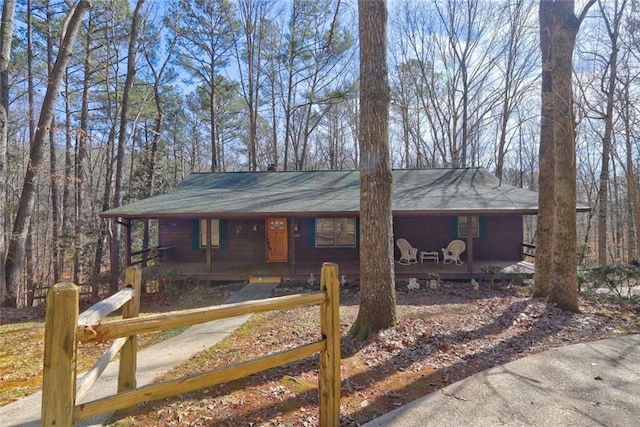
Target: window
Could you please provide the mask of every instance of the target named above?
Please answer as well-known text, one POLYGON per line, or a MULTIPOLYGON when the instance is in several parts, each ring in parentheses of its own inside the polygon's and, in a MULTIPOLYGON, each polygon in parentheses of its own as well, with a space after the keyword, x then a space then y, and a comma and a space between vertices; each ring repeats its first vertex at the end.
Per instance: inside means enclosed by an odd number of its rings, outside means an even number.
POLYGON ((315 243, 316 247, 356 247, 356 218, 317 218, 315 221, 315 243))
POLYGON ((207 238, 206 234, 207 226, 207 222, 208 220, 210 225, 211 245, 213 247, 220 247, 220 221, 217 219, 205 220, 207 219, 199 219, 199 248, 206 248, 207 244, 207 238))
MULTIPOLYGON (((467 221, 468 216, 458 216, 458 230, 457 234, 459 238, 466 238, 469 229, 467 221)), ((472 235, 475 239, 480 237, 479 222, 479 216, 472 216, 471 219, 472 219, 471 224, 472 235)))

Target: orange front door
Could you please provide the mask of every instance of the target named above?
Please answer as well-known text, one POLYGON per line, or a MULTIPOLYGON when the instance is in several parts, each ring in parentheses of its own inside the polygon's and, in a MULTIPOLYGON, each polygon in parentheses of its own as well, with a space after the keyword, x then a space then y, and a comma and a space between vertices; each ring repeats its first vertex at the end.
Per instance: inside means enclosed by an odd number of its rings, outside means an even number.
POLYGON ((288 259, 288 243, 287 222, 287 218, 269 218, 266 220, 267 240, 267 262, 286 262, 288 259))

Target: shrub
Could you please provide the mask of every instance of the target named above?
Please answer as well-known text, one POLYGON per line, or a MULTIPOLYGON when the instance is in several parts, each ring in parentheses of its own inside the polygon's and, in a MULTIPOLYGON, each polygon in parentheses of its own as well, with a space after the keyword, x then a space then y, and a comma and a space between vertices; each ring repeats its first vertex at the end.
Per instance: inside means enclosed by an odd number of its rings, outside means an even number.
POLYGON ((593 291, 604 288, 616 296, 627 299, 635 298, 638 296, 634 291, 640 291, 640 267, 631 264, 621 263, 610 264, 582 269, 578 272, 578 278, 580 286, 584 285, 588 286, 593 291))

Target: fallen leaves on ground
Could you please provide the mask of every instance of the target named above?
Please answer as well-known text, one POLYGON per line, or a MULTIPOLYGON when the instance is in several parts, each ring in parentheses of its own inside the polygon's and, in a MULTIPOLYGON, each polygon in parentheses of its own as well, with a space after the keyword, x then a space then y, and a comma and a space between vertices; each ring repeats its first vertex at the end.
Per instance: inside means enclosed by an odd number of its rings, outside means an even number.
MULTIPOLYGON (((360 425, 428 393, 485 369, 552 348, 640 331, 639 306, 610 301, 602 297, 581 298, 581 314, 563 312, 542 300, 529 298, 530 291, 526 286, 482 284, 477 290, 469 283, 446 283, 438 289, 409 290, 398 287, 398 325, 370 337, 366 342, 358 342, 347 333, 356 316, 359 302, 357 286, 344 286, 341 291, 341 375, 342 379, 341 424, 345 426, 360 425)), ((137 426, 165 425, 170 426, 318 426, 318 355, 229 383, 157 402, 142 404, 112 422, 116 425, 137 426)), ((304 307, 255 315, 233 335, 170 372, 163 379, 190 375, 287 349, 319 339, 319 307, 304 307)), ((274 293, 278 296, 310 290, 300 286, 282 286, 274 293)))
MULTIPOLYGON (((2 307, 0 313, 0 396, 0 407, 37 391, 41 388, 44 345, 44 326, 45 304, 18 309, 2 307)), ((169 289, 164 293, 144 294, 141 299, 141 315, 220 304, 244 285, 241 283, 218 286, 197 285, 181 289, 169 289)), ((112 343, 79 344, 77 371, 83 372, 93 365, 112 343)), ((158 332, 140 335, 138 342, 140 349, 153 344, 178 333, 171 331, 158 332)), ((92 301, 82 301, 81 310, 88 308, 92 301)))

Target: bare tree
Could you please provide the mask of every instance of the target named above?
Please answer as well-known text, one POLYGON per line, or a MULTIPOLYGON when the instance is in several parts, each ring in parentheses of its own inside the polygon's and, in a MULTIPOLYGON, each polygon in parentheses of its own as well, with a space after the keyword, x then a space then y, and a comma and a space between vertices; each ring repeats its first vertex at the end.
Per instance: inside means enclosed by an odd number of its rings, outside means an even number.
POLYGON ((387 6, 385 0, 358 0, 360 48, 360 129, 359 140, 361 156, 360 169, 360 226, 361 230, 360 253, 360 281, 361 297, 358 315, 349 332, 362 341, 371 333, 396 324, 396 302, 393 251, 393 234, 391 205, 392 179, 389 150, 389 115, 390 93, 386 56, 387 48, 387 6))
POLYGON ((7 173, 7 154, 9 114, 9 65, 13 33, 15 6, 15 0, 5 0, 2 10, 2 20, 0 23, 0 303, 4 303, 5 297, 8 291, 5 275, 6 241, 6 186, 8 174, 7 173))
POLYGON ((501 62, 499 58, 498 42, 501 31, 494 28, 492 22, 503 19, 504 8, 489 7, 488 3, 477 0, 441 2, 434 0, 430 2, 403 2, 398 12, 394 27, 398 31, 393 40, 398 81, 405 85, 399 107, 404 121, 411 125, 404 133, 404 139, 413 141, 417 150, 418 164, 453 166, 477 165, 480 157, 482 134, 489 126, 495 108, 501 100, 500 91, 495 88, 498 84, 497 64, 501 62))
POLYGON ((542 60, 542 95, 540 151, 539 206, 537 238, 535 296, 545 297, 565 310, 578 311, 577 300, 578 285, 577 280, 576 186, 575 124, 573 109, 572 77, 573 73, 573 54, 577 33, 588 10, 597 0, 589 0, 579 17, 574 14, 574 1, 541 0, 539 6, 540 36, 542 60))
MULTIPOLYGON (((504 60, 499 62, 500 73, 502 77, 501 88, 501 104, 498 121, 499 125, 497 140, 495 174, 502 181, 506 162, 506 156, 509 151, 512 139, 516 139, 523 124, 518 118, 518 111, 527 98, 531 95, 532 86, 535 80, 532 75, 536 64, 534 55, 535 45, 531 36, 531 28, 528 24, 534 3, 533 1, 525 2, 508 3, 505 8, 508 25, 502 52, 504 60)), ((519 154, 522 150, 517 150, 519 154)))
POLYGON ((622 124, 622 137, 624 141, 624 150, 625 154, 624 159, 619 158, 618 163, 623 167, 627 187, 630 224, 629 226, 627 252, 627 261, 637 260, 640 252, 640 190, 639 167, 637 163, 638 153, 638 148, 634 149, 633 144, 633 140, 638 131, 633 129, 634 123, 638 124, 637 112, 633 113, 634 106, 640 104, 640 100, 636 95, 634 99, 631 94, 631 85, 640 78, 640 70, 632 71, 629 62, 629 57, 624 62, 621 79, 621 88, 619 88, 621 102, 620 113, 622 124))
MULTIPOLYGON (((49 143, 49 171, 51 207, 51 221, 52 249, 51 247, 53 274, 53 282, 57 284, 60 280, 62 256, 62 246, 60 241, 61 227, 62 222, 60 202, 60 181, 57 169, 57 156, 56 133, 57 121, 54 113, 48 135, 49 143)), ((47 63, 47 74, 51 75, 54 55, 53 48, 54 37, 52 25, 54 21, 54 14, 50 2, 46 0, 45 5, 46 20, 45 28, 47 63)), ((65 76, 67 70, 65 67, 65 76)))
POLYGON ((598 264, 603 265, 608 261, 608 228, 609 219, 608 208, 610 204, 609 196, 617 197, 617 194, 609 194, 610 185, 618 185, 610 180, 611 169, 610 165, 612 153, 615 152, 613 133, 616 119, 616 112, 615 107, 619 103, 617 98, 618 72, 620 47, 620 34, 621 26, 627 4, 627 0, 608 2, 598 1, 599 10, 606 33, 607 40, 594 43, 599 48, 588 54, 594 58, 594 62, 604 64, 599 80, 584 85, 582 103, 584 108, 589 109, 585 112, 585 116, 595 116, 596 120, 604 122, 602 127, 599 123, 593 123, 592 126, 602 142, 601 152, 597 212, 597 252, 598 264), (589 88, 598 88, 600 93, 596 95, 591 95, 589 88), (605 45, 608 52, 608 56, 602 52, 605 45), (603 130, 595 130, 596 127, 603 130))
MULTIPOLYGON (((161 90, 162 84, 166 83, 165 73, 169 64, 177 44, 177 37, 173 37, 168 40, 169 44, 164 59, 158 61, 157 45, 162 33, 163 27, 152 35, 147 42, 144 53, 145 59, 153 77, 153 95, 156 114, 151 145, 148 156, 148 168, 145 185, 144 197, 150 197, 153 193, 155 185, 156 175, 156 162, 164 124, 165 114, 163 94, 161 90)), ((149 247, 150 235, 150 224, 148 219, 145 219, 144 224, 142 247, 145 248, 149 247)))
POLYGON ((211 154, 210 171, 214 172, 220 170, 220 148, 218 144, 219 134, 221 130, 217 128, 219 121, 219 115, 217 98, 219 90, 221 69, 227 65, 232 41, 232 17, 234 13, 234 4, 226 0, 208 0, 204 1, 180 0, 171 17, 167 17, 168 25, 177 37, 178 62, 188 73, 194 83, 200 85, 200 90, 206 94, 203 98, 203 102, 208 111, 208 118, 211 127, 210 138, 211 154))
POLYGON ((25 251, 25 243, 34 206, 36 191, 35 185, 38 173, 43 161, 43 147, 53 119, 54 109, 63 75, 71 56, 74 42, 82 21, 83 14, 91 5, 89 1, 81 0, 71 10, 65 22, 62 40, 56 61, 51 73, 43 102, 37 129, 30 148, 29 165, 26 172, 19 204, 8 249, 6 263, 7 296, 9 305, 16 305, 20 270, 23 262, 25 251))
MULTIPOLYGON (((127 72, 123 90, 120 114, 120 126, 116 159, 116 172, 115 177, 113 207, 119 207, 122 203, 122 187, 124 160, 124 154, 127 137, 129 99, 129 95, 132 89, 136 73, 136 56, 137 42, 141 25, 143 20, 142 9, 145 0, 137 0, 132 20, 127 61, 127 72)), ((120 225, 117 221, 113 221, 111 225, 111 247, 110 258, 111 272, 110 291, 113 292, 117 291, 119 278, 120 254, 120 233, 121 229, 120 225)))
POLYGON ((307 163, 310 159, 310 145, 311 137, 331 107, 349 95, 352 84, 346 77, 353 46, 351 34, 348 28, 341 23, 342 5, 341 0, 326 3, 320 8, 315 0, 304 0, 292 2, 286 32, 283 37, 286 42, 281 46, 283 67, 280 80, 281 101, 284 124, 284 169, 304 170, 307 163))
POLYGON ((266 42, 266 35, 269 11, 273 6, 273 1, 257 0, 240 0, 238 6, 238 18, 239 30, 234 41, 234 48, 240 76, 240 89, 245 104, 248 126, 247 144, 248 162, 248 170, 255 171, 258 167, 257 161, 258 139, 258 110, 260 103, 260 94, 265 72, 262 53, 263 46, 266 42))

